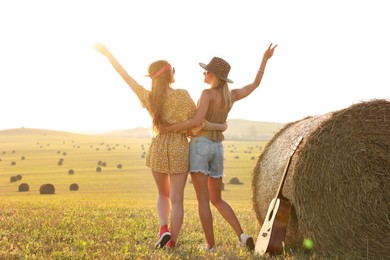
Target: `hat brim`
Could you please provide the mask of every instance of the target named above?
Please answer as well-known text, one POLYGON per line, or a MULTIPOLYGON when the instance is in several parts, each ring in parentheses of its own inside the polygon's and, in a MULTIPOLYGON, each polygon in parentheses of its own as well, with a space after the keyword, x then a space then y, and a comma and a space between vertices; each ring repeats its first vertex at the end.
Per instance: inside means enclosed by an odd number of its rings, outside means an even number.
MULTIPOLYGON (((203 69, 208 70, 212 72, 215 74, 215 72, 211 70, 210 70, 207 68, 207 64, 199 62, 199 64, 203 69)), ((220 77, 217 75, 220 79, 229 83, 233 83, 233 82, 232 80, 228 78, 224 78, 220 77)))
POLYGON ((199 64, 203 69, 207 70, 207 65, 204 63, 199 62, 199 64))

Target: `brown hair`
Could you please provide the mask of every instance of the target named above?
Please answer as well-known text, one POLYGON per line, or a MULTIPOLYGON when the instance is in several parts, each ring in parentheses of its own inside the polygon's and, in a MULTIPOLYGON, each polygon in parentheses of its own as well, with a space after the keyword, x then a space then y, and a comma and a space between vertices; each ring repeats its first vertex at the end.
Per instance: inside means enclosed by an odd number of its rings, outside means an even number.
MULTIPOLYGON (((170 70, 167 71, 152 79, 151 93, 149 98, 150 104, 149 112, 152 118, 153 129, 156 129, 158 125, 165 123, 163 119, 163 106, 166 99, 167 93, 167 89, 169 88, 172 81, 170 70)), ((156 61, 149 65, 148 72, 150 76, 154 75, 163 67, 169 63, 164 60, 156 61)))
POLYGON ((221 102, 221 106, 222 108, 230 110, 233 104, 232 103, 231 93, 227 82, 221 79, 217 76, 214 73, 214 76, 211 82, 211 88, 218 90, 221 94, 222 98, 221 102))

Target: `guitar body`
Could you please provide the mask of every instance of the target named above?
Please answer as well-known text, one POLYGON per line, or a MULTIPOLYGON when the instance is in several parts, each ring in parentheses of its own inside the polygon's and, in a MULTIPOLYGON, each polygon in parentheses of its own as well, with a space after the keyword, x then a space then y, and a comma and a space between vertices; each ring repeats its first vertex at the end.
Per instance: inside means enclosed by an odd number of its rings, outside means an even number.
POLYGON ((282 191, 285 179, 293 156, 297 148, 303 139, 301 136, 295 144, 293 149, 289 157, 276 194, 275 198, 271 200, 265 219, 259 234, 257 240, 255 248, 255 252, 256 252, 262 255, 266 253, 276 254, 280 254, 283 249, 283 242, 285 241, 285 237, 291 208, 291 202, 286 198, 282 195, 282 191))
POLYGON ((255 252, 256 252, 262 255, 266 253, 276 254, 280 254, 283 249, 283 241, 284 243, 291 206, 291 203, 286 199, 274 198, 271 202, 269 207, 267 213, 266 217, 259 234, 257 240, 255 248, 255 252))

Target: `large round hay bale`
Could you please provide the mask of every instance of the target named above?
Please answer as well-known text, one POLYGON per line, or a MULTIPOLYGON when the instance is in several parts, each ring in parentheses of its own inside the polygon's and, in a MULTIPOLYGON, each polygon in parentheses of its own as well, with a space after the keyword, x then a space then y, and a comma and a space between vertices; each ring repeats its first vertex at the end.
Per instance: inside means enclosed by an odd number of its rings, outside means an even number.
POLYGON ((275 197, 283 173, 294 143, 301 135, 304 139, 292 159, 283 189, 283 195, 291 201, 292 205, 286 237, 286 246, 301 246, 304 239, 309 238, 315 243, 312 252, 318 255, 346 258, 356 258, 379 259, 389 255, 390 241, 390 208, 389 204, 390 192, 390 102, 386 100, 374 100, 359 103, 342 110, 320 116, 310 117, 288 124, 275 135, 265 148, 253 170, 252 188, 253 192, 253 204, 260 226, 263 222, 271 199, 275 197))
POLYGON ((18 190, 20 192, 25 192, 29 191, 29 185, 27 183, 23 183, 19 185, 18 190))
POLYGON ((53 184, 43 184, 42 186, 41 184, 40 190, 40 194, 54 194, 55 192, 55 188, 53 184))
POLYGON ((76 183, 72 183, 70 186, 70 191, 78 191, 79 189, 79 185, 76 183))

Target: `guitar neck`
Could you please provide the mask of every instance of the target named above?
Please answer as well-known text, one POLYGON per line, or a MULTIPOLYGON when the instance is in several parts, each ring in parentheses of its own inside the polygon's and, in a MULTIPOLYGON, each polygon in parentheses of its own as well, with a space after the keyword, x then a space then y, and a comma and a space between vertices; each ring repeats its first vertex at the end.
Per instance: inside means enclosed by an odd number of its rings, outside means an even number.
POLYGON ((297 148, 303 139, 304 138, 300 137, 297 142, 296 142, 292 151, 289 156, 287 163, 285 167, 283 175, 280 183, 276 194, 275 199, 280 198, 284 198, 283 194, 282 196, 282 191, 285 181, 287 175, 292 159, 293 156, 297 148))

